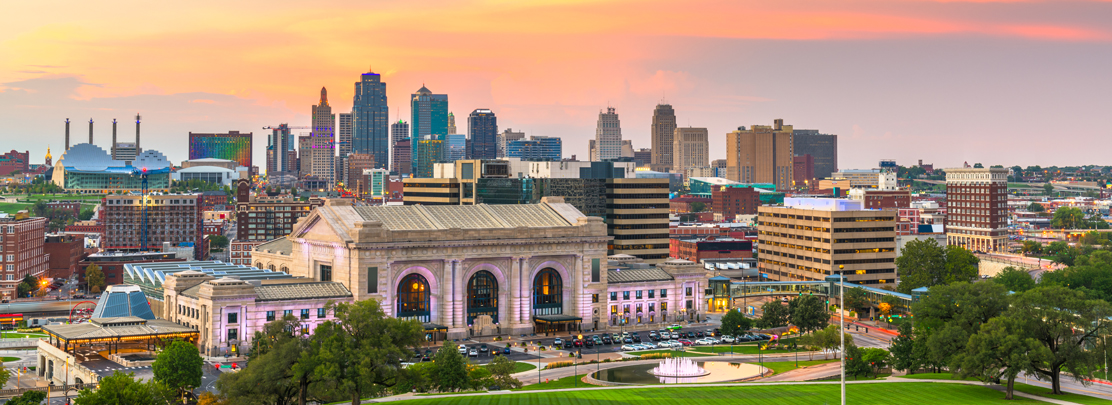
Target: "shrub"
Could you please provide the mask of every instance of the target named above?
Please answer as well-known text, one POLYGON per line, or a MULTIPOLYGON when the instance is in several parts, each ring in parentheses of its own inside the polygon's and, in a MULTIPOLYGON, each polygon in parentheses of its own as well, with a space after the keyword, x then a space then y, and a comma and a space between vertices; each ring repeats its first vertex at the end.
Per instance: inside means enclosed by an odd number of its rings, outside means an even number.
POLYGON ((574 365, 574 363, 570 361, 560 361, 558 362, 554 362, 548 363, 548 365, 543 369, 553 369, 565 367, 569 367, 574 365))
POLYGON ((641 360, 662 359, 671 358, 673 357, 671 353, 649 353, 639 356, 640 361, 641 360))

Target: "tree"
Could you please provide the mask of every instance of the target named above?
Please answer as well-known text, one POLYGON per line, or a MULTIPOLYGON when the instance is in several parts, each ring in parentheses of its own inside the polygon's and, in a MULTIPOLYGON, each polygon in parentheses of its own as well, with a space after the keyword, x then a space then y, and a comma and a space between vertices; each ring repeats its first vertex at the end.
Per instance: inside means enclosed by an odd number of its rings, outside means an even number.
POLYGON ((738 309, 729 310, 722 318, 721 323, 721 333, 725 335, 734 336, 740 335, 752 328, 753 322, 738 309))
POLYGON ((866 375, 872 370, 864 359, 864 351, 863 349, 851 344, 846 344, 845 363, 845 368, 846 374, 853 376, 855 380, 858 375, 866 375))
POLYGON ((1037 241, 1026 240, 1022 242, 1022 249, 1023 253, 1028 254, 1038 254, 1042 253, 1043 247, 1041 243, 1037 241))
POLYGON ((1031 202, 1027 207, 1027 211, 1037 213, 1045 212, 1045 208, 1040 204, 1036 202, 1031 202))
POLYGON ((792 324, 799 328, 801 333, 805 333, 821 329, 827 326, 830 318, 826 311, 825 305, 820 298, 812 295, 801 295, 789 302, 790 319, 792 324))
POLYGON ((694 202, 690 204, 690 212, 703 212, 706 208, 706 204, 702 202, 694 202))
POLYGON ((78 405, 114 405, 118 404, 139 405, 163 405, 175 401, 174 390, 169 388, 153 379, 145 383, 134 379, 134 373, 123 373, 117 370, 113 375, 100 379, 99 388, 86 388, 80 391, 74 402, 78 405))
POLYGON ((964 281, 974 281, 977 277, 979 259, 969 251, 961 247, 952 245, 944 247, 940 246, 933 238, 920 241, 914 240, 907 243, 896 261, 900 279, 899 291, 905 294, 916 288, 927 287, 964 281))
POLYGON ((758 328, 774 328, 788 325, 790 317, 790 311, 788 307, 784 305, 778 300, 773 300, 762 305, 762 316, 757 322, 758 328))
POLYGON ((223 235, 210 235, 211 248, 225 248, 228 246, 229 242, 227 237, 223 235))
POLYGON ((87 208, 82 209, 78 217, 78 219, 82 220, 83 221, 90 220, 94 214, 94 210, 90 207, 85 207, 87 208))
POLYGON ((158 355, 152 366, 154 379, 178 391, 181 397, 187 393, 191 393, 194 388, 201 386, 204 362, 200 355, 196 345, 183 340, 175 340, 158 355))
POLYGON ((903 323, 898 328, 898 335, 892 339, 890 349, 892 356, 892 365, 894 369, 907 371, 909 374, 920 367, 923 362, 917 355, 915 348, 916 343, 914 339, 912 323, 903 323))
POLYGON ((973 168, 984 168, 983 164, 981 163, 975 163, 973 166, 973 168))
POLYGON ((216 383, 217 390, 228 396, 230 404, 259 404, 290 405, 301 401, 301 393, 307 391, 309 383, 313 381, 308 373, 299 373, 297 366, 303 351, 307 346, 307 340, 294 335, 300 326, 300 320, 292 315, 287 315, 283 318, 266 324, 262 330, 255 333, 247 365, 241 371, 234 373, 222 373, 216 383))
POLYGON ((1045 355, 1030 359, 1029 368, 1041 376, 1051 380, 1054 395, 1061 394, 1060 373, 1066 368, 1074 378, 1083 384, 1092 377, 1092 372, 1100 367, 1100 358, 1096 352, 1087 348, 1098 345, 1099 337, 1108 332, 1112 306, 1103 300, 1088 299, 1083 292, 1056 286, 1045 286, 1017 294, 1007 316, 1022 322, 1017 326, 1049 351, 1045 355))
POLYGON ((845 309, 855 311, 866 306, 870 305, 865 289, 861 287, 853 287, 846 291, 844 299, 845 303, 845 309))
POLYGON ((87 288, 90 293, 98 293, 102 292, 106 285, 105 275, 97 264, 91 264, 86 268, 85 277, 87 288))
POLYGON ((46 399, 46 393, 42 391, 28 391, 20 395, 15 397, 6 402, 5 405, 38 405, 42 403, 42 401, 46 399))
POLYGON ((1009 266, 1004 269, 991 279, 1002 285, 1009 290, 1015 292, 1021 292, 1029 290, 1035 287, 1035 281, 1027 271, 1009 266))
POLYGON ((1079 229, 1088 228, 1089 222, 1085 215, 1085 213, 1078 208, 1070 207, 1061 207, 1056 209, 1051 220, 1051 225, 1053 228, 1066 229, 1079 229))
POLYGON ((865 363, 867 363, 876 378, 880 369, 886 368, 891 361, 891 356, 889 351, 879 348, 863 348, 864 353, 862 357, 865 363))
MULTIPOLYGON (((835 353, 835 358, 839 358, 840 355, 838 349, 842 348, 839 334, 842 329, 837 325, 827 325, 824 329, 816 330, 813 334, 812 340, 808 342, 827 351, 835 353)), ((854 342, 853 338, 850 334, 842 332, 845 338, 845 343, 847 350, 854 342)))
POLYGON ((491 374, 490 378, 492 383, 501 389, 520 388, 522 385, 521 381, 511 377, 516 367, 516 362, 510 360, 504 356, 496 356, 487 366, 491 374))
POLYGON ((1054 186, 1053 185, 1049 183, 1045 183, 1043 187, 1044 193, 1044 195, 1051 196, 1054 190, 1054 186))
POLYGON ((1011 317, 1001 316, 992 319, 980 327, 977 333, 970 337, 963 352, 956 356, 950 369, 952 373, 960 377, 975 377, 984 382, 995 382, 1002 378, 1007 380, 1006 399, 1012 399, 1015 378, 1020 372, 1030 370, 1031 358, 1046 358, 1046 349, 1040 346, 1037 341, 1027 336, 1020 323, 1011 317))
POLYGON ((386 316, 377 300, 363 300, 351 303, 344 302, 328 306, 335 314, 335 320, 325 322, 317 327, 312 337, 309 349, 299 362, 299 369, 312 365, 312 376, 319 380, 309 387, 321 397, 349 399, 353 405, 357 405, 364 396, 381 394, 397 384, 402 359, 412 354, 411 348, 416 347, 423 341, 424 333, 421 324, 415 320, 404 320, 386 316), (307 366, 300 366, 303 361, 307 366))
POLYGON ((458 352, 458 347, 454 342, 446 341, 444 345, 439 349, 432 359, 434 364, 433 383, 434 387, 440 392, 453 392, 469 387, 467 367, 467 359, 458 352))

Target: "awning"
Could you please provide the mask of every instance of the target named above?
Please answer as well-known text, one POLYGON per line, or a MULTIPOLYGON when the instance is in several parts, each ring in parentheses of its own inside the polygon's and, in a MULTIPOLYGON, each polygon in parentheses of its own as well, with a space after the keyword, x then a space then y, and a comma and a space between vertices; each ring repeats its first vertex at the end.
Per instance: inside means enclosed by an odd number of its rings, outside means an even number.
POLYGON ((447 327, 445 326, 433 323, 423 323, 424 330, 427 332, 440 331, 447 332, 447 327))
POLYGON ((568 323, 581 322, 583 318, 568 315, 564 315, 548 315, 534 316, 534 322, 538 323, 553 324, 568 323))

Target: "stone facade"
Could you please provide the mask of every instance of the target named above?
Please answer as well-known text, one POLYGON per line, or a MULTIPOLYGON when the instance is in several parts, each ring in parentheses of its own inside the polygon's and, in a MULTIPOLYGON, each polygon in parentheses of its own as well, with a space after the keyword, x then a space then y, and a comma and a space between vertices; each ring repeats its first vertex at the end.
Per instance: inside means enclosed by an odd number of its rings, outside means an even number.
POLYGON ((379 299, 388 314, 447 327, 449 339, 482 333, 471 328, 480 316, 490 316, 497 334, 534 333, 537 317, 561 316, 582 319, 563 323, 565 329, 604 327, 606 320, 599 317, 606 302, 592 302, 592 298, 607 292, 606 257, 608 238, 605 225, 600 218, 588 217, 558 198, 546 198, 541 204, 448 206, 391 206, 353 207, 340 200, 332 200, 298 222, 290 236, 258 246, 252 256, 257 265, 287 269, 291 275, 342 283, 350 289, 356 300, 379 299))

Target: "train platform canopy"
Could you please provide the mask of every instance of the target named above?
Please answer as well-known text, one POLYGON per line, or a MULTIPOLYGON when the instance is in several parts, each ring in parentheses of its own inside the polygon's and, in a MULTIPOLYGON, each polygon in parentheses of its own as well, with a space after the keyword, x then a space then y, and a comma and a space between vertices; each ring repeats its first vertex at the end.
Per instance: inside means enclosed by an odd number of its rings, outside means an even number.
POLYGON ((195 341, 199 333, 197 330, 169 321, 157 319, 150 320, 129 316, 128 317, 94 318, 85 323, 62 325, 45 325, 42 330, 47 333, 50 343, 56 347, 72 348, 74 344, 101 343, 114 343, 134 341, 181 339, 195 341))
POLYGON ((132 263, 124 265, 124 282, 139 287, 150 299, 163 300, 164 296, 163 285, 167 275, 191 270, 213 276, 218 279, 227 276, 231 276, 244 281, 255 281, 296 278, 286 273, 258 268, 250 266, 230 264, 219 261, 187 261, 180 262, 132 263))
POLYGON ((97 302, 96 306, 90 318, 109 318, 134 317, 146 320, 156 319, 145 294, 138 286, 130 285, 113 285, 108 287, 97 302))

